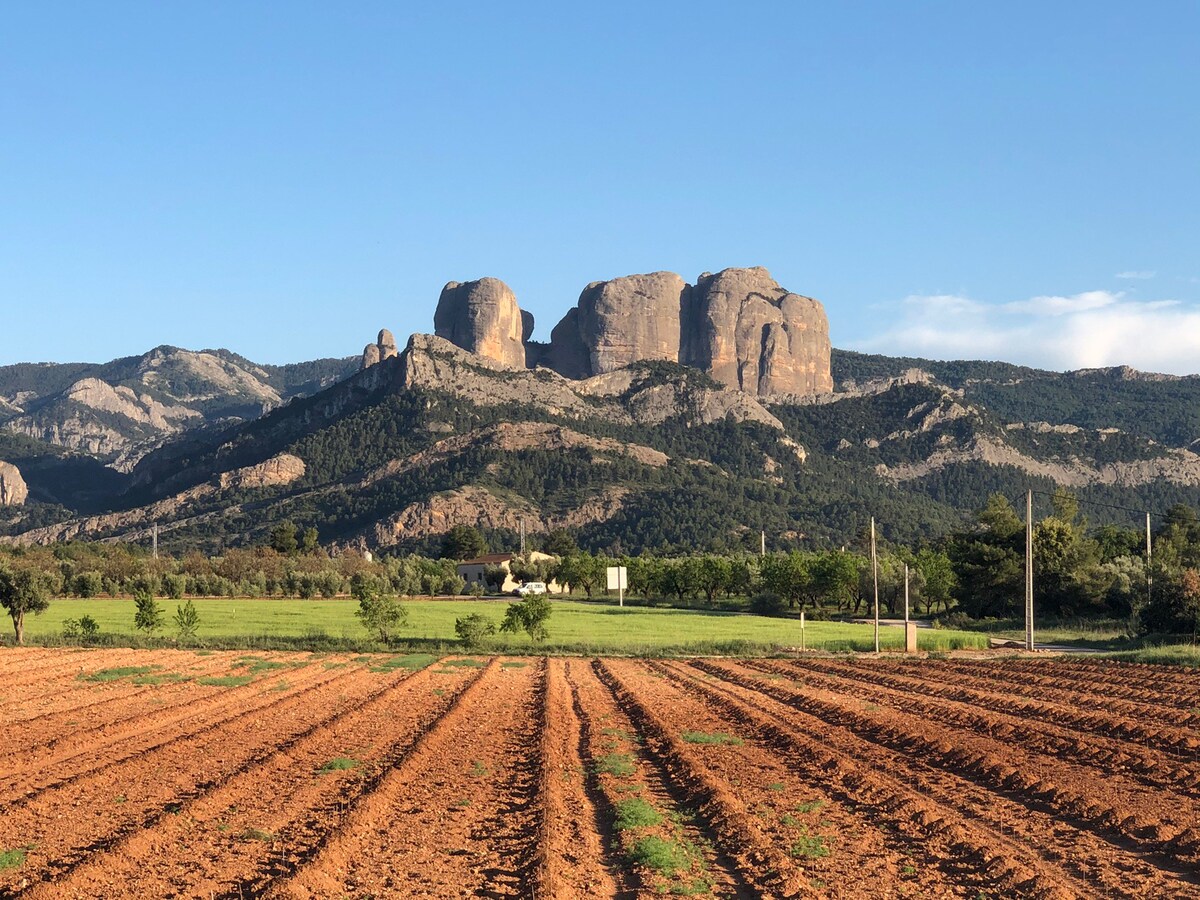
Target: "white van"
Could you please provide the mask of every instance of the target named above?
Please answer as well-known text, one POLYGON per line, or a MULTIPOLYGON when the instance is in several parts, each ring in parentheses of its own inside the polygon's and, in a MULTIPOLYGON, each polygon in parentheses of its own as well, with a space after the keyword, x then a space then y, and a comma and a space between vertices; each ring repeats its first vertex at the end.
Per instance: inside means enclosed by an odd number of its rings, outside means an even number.
POLYGON ((527 596, 531 594, 545 594, 548 592, 547 585, 542 582, 529 582, 522 585, 515 590, 514 594, 518 596, 527 596))

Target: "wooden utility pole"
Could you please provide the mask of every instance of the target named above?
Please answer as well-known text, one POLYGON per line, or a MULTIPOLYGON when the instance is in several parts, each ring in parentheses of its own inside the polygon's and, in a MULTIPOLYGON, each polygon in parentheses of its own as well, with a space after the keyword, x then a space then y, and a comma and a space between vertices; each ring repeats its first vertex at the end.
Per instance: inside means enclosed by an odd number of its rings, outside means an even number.
POLYGON ((1025 610, 1026 634, 1026 650, 1031 652, 1034 648, 1033 598, 1033 531, 1032 508, 1032 490, 1028 490, 1027 495, 1026 559, 1026 587, 1025 610))
POLYGON ((765 529, 760 534, 760 557, 765 557, 765 529))
POLYGON ((878 564, 876 546, 875 519, 871 516, 870 525, 871 554, 873 574, 874 596, 874 648, 877 655, 880 651, 879 624, 879 601, 878 578, 878 564))
POLYGON ((1147 587, 1147 603, 1152 603, 1152 550, 1151 527, 1151 517, 1149 511, 1146 514, 1146 565, 1147 587))

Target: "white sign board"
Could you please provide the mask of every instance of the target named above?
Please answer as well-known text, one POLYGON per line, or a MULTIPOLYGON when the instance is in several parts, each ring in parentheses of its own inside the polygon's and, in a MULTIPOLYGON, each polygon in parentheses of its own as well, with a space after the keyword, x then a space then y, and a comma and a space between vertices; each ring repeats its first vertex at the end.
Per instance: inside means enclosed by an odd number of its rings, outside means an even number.
POLYGON ((606 569, 607 577, 607 590, 626 590, 628 586, 627 583, 627 568, 623 566, 611 566, 606 569))

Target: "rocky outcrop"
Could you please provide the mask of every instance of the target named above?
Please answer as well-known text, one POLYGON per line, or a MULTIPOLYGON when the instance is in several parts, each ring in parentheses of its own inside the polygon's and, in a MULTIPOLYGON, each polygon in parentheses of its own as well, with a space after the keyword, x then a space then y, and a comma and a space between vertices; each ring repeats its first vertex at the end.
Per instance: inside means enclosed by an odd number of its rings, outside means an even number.
POLYGON ((833 391, 830 363, 831 349, 828 324, 822 305, 814 299, 788 292, 777 284, 764 267, 726 269, 714 275, 702 274, 695 288, 696 341, 690 361, 725 385, 762 396, 781 394, 817 394, 833 391))
POLYGON ((398 349, 392 332, 386 328, 380 330, 376 342, 366 345, 362 356, 361 369, 365 369, 391 358, 398 356, 398 349))
POLYGON ((0 461, 0 507, 22 506, 28 498, 28 488, 18 468, 9 462, 0 461))
POLYGON ((377 339, 377 344, 380 354, 381 360, 385 360, 394 357, 398 355, 398 350, 395 338, 390 330, 385 328, 380 330, 377 339))
POLYGON ((642 360, 666 360, 676 362, 687 358, 689 354, 681 339, 681 329, 686 318, 690 288, 679 275, 668 272, 634 275, 588 285, 578 300, 578 326, 580 337, 588 355, 589 374, 596 375, 608 373, 642 360))
POLYGON ((306 466, 303 460, 292 454, 283 453, 261 463, 220 474, 218 484, 221 489, 246 489, 286 485, 302 477, 306 471, 306 466))
MULTIPOLYGON (((442 291, 435 313, 435 334, 465 350, 512 368, 524 368, 526 362, 524 342, 526 334, 526 321, 510 288, 503 282, 494 278, 486 278, 466 283, 449 282, 442 291)), ((532 317, 528 318, 528 331, 532 333, 532 317)))
POLYGON ((684 370, 669 380, 651 379, 631 368, 576 381, 545 369, 515 371, 497 362, 470 354, 435 336, 413 335, 402 357, 399 384, 405 388, 423 388, 445 391, 484 407, 515 405, 540 409, 552 415, 582 420, 597 419, 618 424, 657 424, 681 415, 691 425, 707 424, 731 417, 735 421, 755 421, 783 432, 783 424, 755 398, 744 393, 713 386, 710 380, 684 370))
POLYGON ((577 304, 553 330, 549 349, 541 355, 542 363, 567 377, 576 379, 609 373, 639 361, 665 360, 699 368, 727 387, 759 396, 806 396, 833 391, 830 363, 831 349, 827 319, 819 301, 783 290, 762 267, 745 269, 727 269, 715 275, 704 273, 693 288, 675 273, 659 272, 592 283, 582 293, 577 304))

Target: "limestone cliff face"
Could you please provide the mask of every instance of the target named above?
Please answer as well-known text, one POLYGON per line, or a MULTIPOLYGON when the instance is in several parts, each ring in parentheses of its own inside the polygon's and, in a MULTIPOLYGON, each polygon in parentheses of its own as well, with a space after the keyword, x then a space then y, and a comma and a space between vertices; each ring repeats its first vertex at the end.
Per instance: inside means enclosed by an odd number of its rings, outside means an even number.
POLYGON ((28 488, 17 467, 4 461, 0 461, 0 507, 18 506, 23 505, 28 497, 28 488))
POLYGON ((667 271, 641 275, 633 275, 588 285, 578 300, 578 325, 581 341, 588 355, 589 375, 605 374, 643 360, 666 360, 679 362, 682 350, 681 329, 691 288, 679 275, 667 271))
MULTIPOLYGON (((470 352, 514 368, 524 368, 526 362, 524 340, 526 333, 526 321, 510 288, 503 282, 493 277, 465 283, 449 282, 443 290, 435 311, 435 334, 470 352)), ((528 319, 528 330, 532 332, 533 323, 531 315, 528 319)))
POLYGON ((803 396, 833 391, 830 363, 831 349, 827 319, 819 301, 786 291, 761 267, 702 274, 694 288, 673 272, 658 272, 593 283, 583 290, 578 303, 552 331, 550 347, 540 355, 540 363, 568 377, 577 379, 606 374, 642 360, 667 360, 702 369, 727 387, 759 396, 786 395, 803 396))
POLYGON ((691 363, 708 372, 721 384, 762 396, 777 394, 812 394, 833 391, 830 363, 831 350, 828 321, 819 301, 788 292, 777 284, 764 267, 733 268, 701 276, 695 289, 697 338, 691 363))

